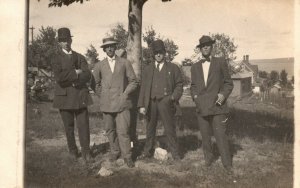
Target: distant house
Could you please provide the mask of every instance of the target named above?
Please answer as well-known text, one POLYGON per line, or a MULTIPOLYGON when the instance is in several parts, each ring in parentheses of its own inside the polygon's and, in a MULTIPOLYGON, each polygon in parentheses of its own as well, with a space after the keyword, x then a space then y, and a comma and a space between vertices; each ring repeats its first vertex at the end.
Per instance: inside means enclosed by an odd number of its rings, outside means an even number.
POLYGON ((273 94, 280 94, 282 88, 281 87, 279 83, 277 83, 273 85, 270 89, 270 93, 273 94))
POLYGON ((233 90, 231 94, 232 97, 241 97, 245 96, 251 92, 252 92, 252 84, 251 82, 252 78, 252 74, 248 72, 243 72, 245 73, 240 72, 240 73, 233 74, 231 77, 233 81, 234 86, 233 90))
POLYGON ((252 65, 249 60, 249 55, 245 55, 244 54, 243 59, 240 63, 241 68, 241 72, 246 72, 250 74, 251 74, 251 83, 254 84, 257 82, 258 74, 258 65, 252 65))

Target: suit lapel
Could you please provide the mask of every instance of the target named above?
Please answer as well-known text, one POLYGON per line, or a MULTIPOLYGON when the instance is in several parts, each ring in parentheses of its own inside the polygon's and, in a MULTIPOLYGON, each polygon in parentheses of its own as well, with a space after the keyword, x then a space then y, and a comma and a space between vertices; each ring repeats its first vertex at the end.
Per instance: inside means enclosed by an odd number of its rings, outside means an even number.
POLYGON ((154 70, 155 66, 155 63, 151 63, 149 69, 150 67, 149 74, 149 79, 148 84, 149 82, 148 88, 151 88, 152 83, 153 79, 154 70))
POLYGON ((204 76, 202 64, 202 60, 201 59, 198 67, 198 71, 200 75, 199 78, 200 76, 200 80, 201 88, 205 88, 206 86, 205 87, 204 76))
POLYGON ((108 79, 107 80, 108 83, 107 83, 110 87, 112 83, 112 72, 110 68, 109 63, 106 57, 102 62, 103 64, 104 73, 106 74, 108 79))
POLYGON ((207 86, 208 86, 211 80, 213 75, 212 72, 215 70, 216 62, 215 62, 213 57, 212 56, 210 65, 209 70, 207 82, 207 86))
POLYGON ((107 58, 106 57, 103 61, 103 65, 106 70, 107 68, 107 73, 110 74, 112 74, 112 70, 111 69, 107 58))
POLYGON ((76 53, 77 52, 72 51, 71 60, 71 61, 74 65, 76 69, 80 69, 79 62, 78 61, 78 57, 76 53))
POLYGON ((116 76, 119 72, 121 68, 121 63, 119 62, 120 60, 117 56, 115 59, 115 64, 114 68, 113 77, 113 79, 115 74, 116 76))

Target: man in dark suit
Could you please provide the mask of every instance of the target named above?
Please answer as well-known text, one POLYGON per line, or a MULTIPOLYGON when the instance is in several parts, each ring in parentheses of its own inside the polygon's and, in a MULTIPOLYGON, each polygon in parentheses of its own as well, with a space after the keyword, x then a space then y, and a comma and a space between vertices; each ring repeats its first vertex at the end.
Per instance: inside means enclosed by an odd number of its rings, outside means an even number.
POLYGON ((163 123, 165 131, 169 145, 170 150, 174 159, 176 160, 180 159, 180 157, 178 149, 178 145, 176 137, 176 129, 174 121, 175 106, 178 101, 182 95, 183 89, 183 83, 182 78, 179 67, 176 65, 165 61, 166 50, 163 41, 157 40, 152 43, 152 48, 155 60, 155 62, 150 64, 145 67, 142 75, 141 86, 138 103, 140 113, 146 115, 148 121, 146 129, 146 141, 143 153, 137 158, 141 159, 151 157, 154 144, 158 115, 159 115, 163 123))
POLYGON ((57 56, 52 59, 52 63, 54 75, 56 81, 55 90, 55 94, 53 102, 53 107, 59 109, 64 126, 67 139, 68 148, 71 155, 76 158, 79 157, 74 134, 74 119, 76 119, 76 125, 78 129, 79 139, 81 147, 82 158, 87 162, 93 161, 90 154, 90 143, 89 120, 87 106, 93 103, 88 91, 86 84, 91 79, 91 74, 84 56, 76 52, 71 49, 72 37, 69 28, 60 28, 58 31, 58 41, 61 48, 57 56))
POLYGON ((233 87, 233 83, 230 76, 227 63, 224 58, 219 58, 211 56, 214 41, 208 36, 202 36, 199 41, 201 43, 196 47, 200 49, 203 58, 198 62, 192 65, 191 70, 191 94, 196 106, 197 116, 202 138, 202 144, 206 166, 210 166, 215 159, 212 151, 211 140, 211 128, 214 134, 221 157, 222 163, 226 170, 231 171, 232 167, 232 162, 228 139, 226 135, 227 115, 229 110, 226 104, 226 100, 232 91, 233 87))
POLYGON ((108 56, 105 59, 95 65, 93 73, 96 85, 96 91, 100 97, 100 108, 103 113, 103 116, 105 123, 106 132, 109 140, 111 152, 110 160, 113 161, 117 160, 121 152, 123 158, 128 167, 134 167, 132 159, 129 133, 130 119, 130 112, 129 110, 132 106, 132 102, 129 95, 137 88, 137 80, 131 64, 128 60, 115 55, 117 41, 112 38, 105 38, 101 46, 108 56))

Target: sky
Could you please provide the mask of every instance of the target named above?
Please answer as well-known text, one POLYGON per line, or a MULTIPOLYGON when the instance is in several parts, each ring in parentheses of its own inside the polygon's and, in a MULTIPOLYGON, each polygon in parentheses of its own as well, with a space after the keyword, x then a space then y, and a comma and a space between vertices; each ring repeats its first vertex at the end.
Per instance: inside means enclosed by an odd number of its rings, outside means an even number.
MULTIPOLYGON (((202 0, 173 0, 164 4, 161 0, 148 0, 143 7, 143 23, 142 28, 143 32, 151 26, 163 37, 172 39, 179 47, 178 51, 179 53, 173 61, 180 62, 185 58, 192 57, 195 47, 199 42, 199 38, 203 35, 207 35, 211 33, 223 33, 234 39, 234 42, 238 47, 236 51, 237 60, 241 60, 244 55, 248 54, 251 59, 266 59, 288 57, 293 57, 294 53, 294 0, 212 0, 208 1, 202 0)), ((127 21, 128 6, 128 0, 94 0, 86 1, 82 4, 78 3, 74 3, 68 6, 48 8, 48 0, 31 0, 29 7, 29 26, 35 27, 34 35, 38 34, 38 29, 42 27, 51 26, 57 29, 60 27, 69 27, 73 36, 73 41, 72 48, 76 51, 83 54, 85 53, 90 44, 94 45, 99 53, 100 59, 105 55, 100 47, 103 37, 118 23, 122 23, 127 30, 128 20, 127 21)))

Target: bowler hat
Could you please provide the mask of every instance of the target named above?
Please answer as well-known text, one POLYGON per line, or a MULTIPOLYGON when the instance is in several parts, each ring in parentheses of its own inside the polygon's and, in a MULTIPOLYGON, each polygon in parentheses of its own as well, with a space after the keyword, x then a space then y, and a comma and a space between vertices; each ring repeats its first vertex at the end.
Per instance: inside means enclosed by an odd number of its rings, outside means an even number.
POLYGON ((199 45, 195 46, 197 47, 201 47, 200 48, 204 46, 206 44, 214 44, 215 43, 215 39, 214 41, 210 36, 203 35, 199 40, 199 45))
POLYGON ((74 36, 71 36, 71 34, 69 28, 59 28, 58 31, 58 41, 65 41, 65 40, 70 38, 74 36))
POLYGON ((108 45, 118 44, 118 40, 117 42, 114 38, 110 37, 108 38, 104 38, 103 40, 103 44, 99 47, 103 48, 108 45))
POLYGON ((166 53, 164 52, 166 52, 164 42, 161 40, 157 40, 153 41, 151 45, 153 53, 160 52, 166 53))

